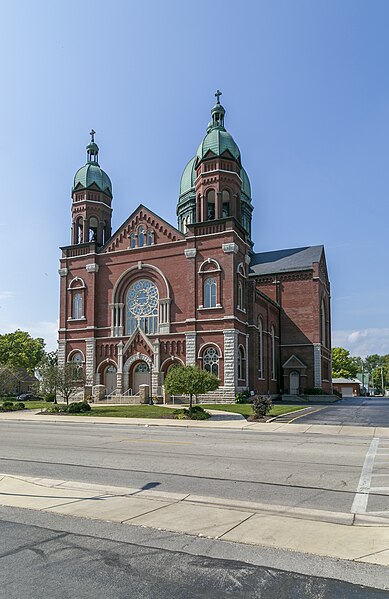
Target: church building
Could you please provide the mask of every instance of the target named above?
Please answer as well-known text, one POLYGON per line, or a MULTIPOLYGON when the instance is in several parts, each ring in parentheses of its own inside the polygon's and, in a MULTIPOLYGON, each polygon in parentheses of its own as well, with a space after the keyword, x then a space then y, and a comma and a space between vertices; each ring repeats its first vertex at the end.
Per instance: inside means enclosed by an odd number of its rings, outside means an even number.
POLYGON ((323 245, 255 253, 252 226, 253 202, 249 177, 243 165, 240 149, 225 126, 225 111, 218 91, 206 133, 193 157, 183 169, 177 206, 177 228, 143 205, 138 206, 121 226, 112 234, 113 189, 110 179, 99 165, 99 150, 92 131, 85 164, 75 174, 72 192, 72 224, 70 245, 61 248, 60 285, 59 365, 71 362, 76 370, 83 370, 86 383, 85 393, 101 397, 106 394, 136 395, 140 384, 148 384, 153 396, 163 396, 164 376, 175 365, 194 364, 217 375, 221 381, 219 389, 206 397, 211 401, 233 401, 237 392, 247 390, 275 397, 284 394, 297 395, 315 387, 331 393, 330 288, 323 245))

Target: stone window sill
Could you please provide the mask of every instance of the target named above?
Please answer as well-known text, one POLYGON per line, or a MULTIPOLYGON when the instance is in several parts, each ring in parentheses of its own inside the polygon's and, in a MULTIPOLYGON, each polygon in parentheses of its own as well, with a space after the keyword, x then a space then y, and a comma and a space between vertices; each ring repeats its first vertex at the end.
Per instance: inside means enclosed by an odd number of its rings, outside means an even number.
POLYGON ((87 317, 83 316, 80 318, 74 318, 70 317, 67 319, 69 322, 73 322, 84 321, 87 319, 85 318, 87 317))
POLYGON ((237 305, 237 310, 238 310, 243 313, 246 314, 246 309, 242 308, 238 306, 237 305))
POLYGON ((215 305, 217 306, 208 307, 202 306, 202 305, 198 307, 198 310, 213 310, 222 308, 222 305, 220 304, 215 305))

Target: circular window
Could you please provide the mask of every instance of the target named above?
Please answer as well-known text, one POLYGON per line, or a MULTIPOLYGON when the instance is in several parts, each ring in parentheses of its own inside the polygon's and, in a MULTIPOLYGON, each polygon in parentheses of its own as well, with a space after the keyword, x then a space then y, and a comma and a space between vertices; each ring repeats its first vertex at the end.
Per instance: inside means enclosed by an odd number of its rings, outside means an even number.
POLYGON ((145 279, 141 279, 132 284, 128 291, 126 300, 127 318, 127 334, 131 335, 137 327, 141 328, 146 334, 156 334, 158 331, 158 312, 159 296, 157 287, 152 281, 145 279))

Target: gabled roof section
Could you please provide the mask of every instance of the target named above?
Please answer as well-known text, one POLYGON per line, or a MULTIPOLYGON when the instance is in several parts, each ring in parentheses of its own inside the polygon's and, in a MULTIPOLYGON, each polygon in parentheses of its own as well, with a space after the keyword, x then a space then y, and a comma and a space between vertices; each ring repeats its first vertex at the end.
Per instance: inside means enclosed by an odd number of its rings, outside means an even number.
POLYGON ((289 357, 287 361, 282 365, 282 368, 295 369, 306 369, 307 367, 298 357, 293 354, 293 355, 289 357))
POLYGON ((299 271, 312 269, 313 263, 319 263, 324 253, 324 245, 313 246, 289 249, 258 253, 253 254, 250 266, 250 275, 263 275, 287 272, 299 271))
POLYGON ((151 342, 139 326, 137 326, 131 337, 128 340, 123 349, 123 356, 130 347, 135 342, 143 341, 143 346, 148 347, 151 353, 154 354, 154 348, 151 342))
MULTIPOLYGON (((153 244, 148 247, 146 237, 142 250, 146 249, 160 243, 167 243, 185 239, 185 236, 173 226, 168 223, 145 206, 141 204, 129 217, 110 238, 104 246, 100 249, 99 253, 103 253, 123 250, 131 248, 131 235, 139 233, 139 227, 143 226, 145 236, 148 230, 152 233, 153 244)), ((137 246, 134 251, 141 248, 137 246)))

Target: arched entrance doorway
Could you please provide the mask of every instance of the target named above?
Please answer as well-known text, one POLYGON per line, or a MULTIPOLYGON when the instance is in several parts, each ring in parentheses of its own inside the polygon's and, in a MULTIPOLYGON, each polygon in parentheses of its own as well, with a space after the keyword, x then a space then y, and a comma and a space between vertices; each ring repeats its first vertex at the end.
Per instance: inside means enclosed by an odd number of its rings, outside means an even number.
POLYGON ((115 366, 111 365, 110 365, 105 369, 104 376, 105 386, 106 390, 106 394, 111 394, 116 390, 117 386, 117 370, 115 366))
POLYGON ((139 385, 145 384, 149 385, 151 393, 151 374, 150 369, 146 362, 142 361, 136 364, 133 370, 133 383, 132 387, 133 389, 133 393, 136 394, 139 392, 139 385))
POLYGON ((299 394, 300 384, 300 377, 299 372, 295 371, 292 371, 289 376, 289 393, 292 395, 297 395, 299 394))

